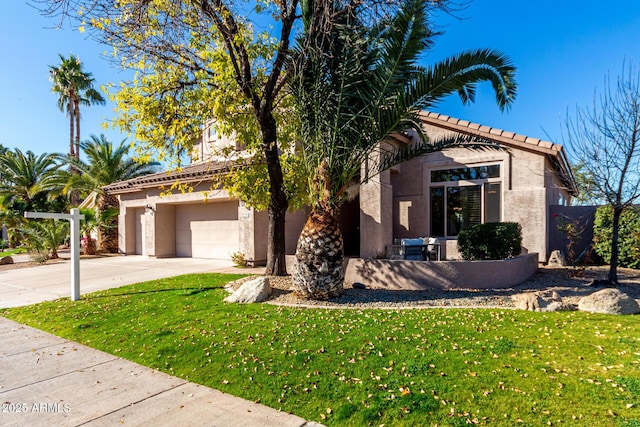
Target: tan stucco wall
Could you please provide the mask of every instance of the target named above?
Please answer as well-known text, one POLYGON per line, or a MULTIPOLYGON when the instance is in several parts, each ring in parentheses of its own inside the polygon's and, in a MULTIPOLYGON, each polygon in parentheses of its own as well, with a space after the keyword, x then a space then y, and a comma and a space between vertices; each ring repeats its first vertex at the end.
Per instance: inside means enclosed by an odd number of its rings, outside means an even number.
POLYGON ((366 259, 356 258, 347 260, 345 275, 345 281, 351 283, 359 282, 372 289, 406 290, 451 289, 486 289, 511 287, 527 280, 538 268, 538 254, 528 254, 511 259, 496 261, 448 261, 436 262, 366 259))
MULTIPOLYGON (((523 232, 523 247, 526 252, 538 252, 540 262, 546 262, 548 241, 547 206, 551 200, 557 200, 559 189, 559 180, 550 169, 551 165, 544 154, 517 149, 480 151, 458 148, 422 156, 397 166, 386 176, 361 187, 360 197, 363 214, 361 241, 362 257, 374 257, 380 248, 392 243, 394 239, 426 237, 430 234, 430 211, 429 200, 430 170, 436 169, 497 163, 501 165, 502 207, 502 220, 520 222, 523 232), (391 236, 381 231, 382 210, 388 198, 388 192, 392 192, 391 206, 392 218, 391 236)), ((442 241, 442 255, 444 259, 456 259, 458 255, 456 238, 442 241)), ((427 127, 427 131, 433 139, 448 133, 438 128, 427 127)))
POLYGON ((393 239, 393 196, 391 186, 391 172, 387 170, 376 176, 360 186, 360 251, 362 257, 374 257, 378 254, 384 253, 385 245, 392 243, 393 239))
MULTIPOLYGON (((182 216, 190 214, 185 209, 193 210, 205 204, 213 209, 220 208, 229 209, 229 203, 234 203, 237 210, 234 220, 237 224, 237 230, 232 230, 226 235, 231 241, 223 245, 228 246, 224 251, 229 252, 225 257, 230 257, 230 253, 237 251, 243 253, 247 261, 253 265, 263 265, 266 261, 267 251, 268 216, 266 211, 259 212, 229 197, 226 191, 218 190, 211 191, 207 185, 194 186, 192 193, 181 193, 176 191, 168 195, 163 195, 160 189, 120 194, 119 237, 120 252, 127 254, 142 254, 156 257, 189 256, 187 247, 176 250, 176 246, 188 244, 183 235, 186 231, 177 230, 180 235, 176 236, 176 210, 182 216)), ((293 212, 286 212, 286 250, 289 255, 295 253, 298 236, 306 220, 307 212, 303 209, 293 212)), ((210 256, 220 257, 219 253, 210 256)))
POLYGON ((176 257, 176 236, 175 213, 176 215, 175 205, 157 204, 155 213, 151 218, 154 223, 156 248, 155 249, 155 256, 159 258, 166 257, 176 257))

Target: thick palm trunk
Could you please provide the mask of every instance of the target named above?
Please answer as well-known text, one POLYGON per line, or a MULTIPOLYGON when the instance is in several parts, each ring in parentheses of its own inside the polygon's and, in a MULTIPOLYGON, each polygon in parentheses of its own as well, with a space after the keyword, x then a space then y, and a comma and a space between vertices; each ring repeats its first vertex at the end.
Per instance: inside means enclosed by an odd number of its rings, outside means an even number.
POLYGON ((297 294, 305 298, 320 300, 327 300, 338 296, 342 293, 344 284, 344 253, 342 236, 337 219, 331 212, 319 209, 311 212, 298 240, 294 270, 292 275, 294 290, 297 294))
POLYGON ((85 255, 95 255, 96 253, 96 244, 94 239, 92 238, 91 233, 85 233, 84 239, 85 241, 84 249, 85 255))
MULTIPOLYGON (((109 253, 118 253, 118 217, 116 216, 109 219, 109 223, 106 227, 102 228, 97 232, 99 233, 100 249, 109 253)), ((119 208, 119 202, 117 196, 106 194, 99 198, 98 209, 99 214, 101 214, 109 208, 119 208)))

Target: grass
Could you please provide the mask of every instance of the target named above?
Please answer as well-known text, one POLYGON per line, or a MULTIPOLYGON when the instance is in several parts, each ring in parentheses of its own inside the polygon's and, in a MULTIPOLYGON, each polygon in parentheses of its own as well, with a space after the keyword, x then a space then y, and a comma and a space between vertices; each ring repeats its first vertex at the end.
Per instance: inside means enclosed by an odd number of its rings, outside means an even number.
POLYGON ((8 256, 12 256, 16 254, 19 254, 26 253, 26 249, 22 248, 14 248, 12 249, 6 249, 0 250, 0 257, 8 256))
POLYGON ((232 305, 223 303, 224 283, 242 276, 206 274, 158 280, 86 295, 82 301, 59 300, 0 312, 4 316, 171 374, 331 426, 400 425, 464 426, 473 424, 497 426, 527 425, 608 426, 640 426, 640 324, 638 316, 595 315, 580 312, 544 313, 494 309, 342 310, 286 308, 262 304, 232 305))

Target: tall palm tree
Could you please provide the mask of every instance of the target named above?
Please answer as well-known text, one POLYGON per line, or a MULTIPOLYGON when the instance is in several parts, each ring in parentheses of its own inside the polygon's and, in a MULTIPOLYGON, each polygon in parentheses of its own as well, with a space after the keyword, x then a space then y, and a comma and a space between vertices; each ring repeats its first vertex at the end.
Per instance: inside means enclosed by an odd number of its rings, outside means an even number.
MULTIPOLYGON (((116 147, 103 135, 98 136, 92 135, 89 140, 83 142, 79 145, 87 159, 87 163, 77 158, 71 158, 72 167, 80 173, 71 176, 66 187, 67 192, 79 191, 82 195, 86 196, 93 192, 98 196, 96 202, 98 214, 104 216, 107 212, 119 209, 119 204, 116 197, 105 193, 102 188, 107 185, 116 182, 134 178, 156 172, 157 163, 141 163, 129 156, 130 145, 124 139, 116 147)), ((101 227, 101 234, 102 249, 112 252, 117 251, 117 229, 113 223, 117 222, 117 217, 111 216, 105 220, 111 223, 101 227)))
POLYGON ((79 158, 80 132, 80 105, 87 106, 96 104, 105 105, 105 98, 92 86, 95 80, 91 73, 83 71, 81 62, 78 57, 71 54, 66 59, 63 55, 59 54, 61 62, 59 66, 50 66, 50 74, 53 85, 52 91, 59 95, 58 102, 58 106, 61 111, 66 111, 69 117, 70 139, 70 144, 69 155, 73 157, 79 158))
POLYGON ((464 52, 427 67, 419 66, 420 55, 431 46, 434 33, 429 30, 427 19, 427 3, 423 0, 404 0, 392 16, 366 26, 357 19, 357 11, 340 10, 340 3, 332 0, 306 0, 301 3, 306 37, 299 40, 292 62, 294 73, 290 86, 297 106, 302 137, 301 154, 310 176, 309 184, 311 212, 299 238, 293 274, 295 291, 302 296, 314 299, 328 299, 339 295, 343 288, 343 245, 336 215, 341 204, 346 200, 352 186, 367 180, 393 165, 420 155, 462 145, 478 147, 484 144, 470 144, 469 140, 455 138, 432 141, 424 134, 419 117, 420 111, 432 106, 447 95, 457 93, 464 102, 473 102, 477 82, 488 81, 493 85, 499 109, 509 106, 515 96, 514 68, 507 57, 493 50, 479 50, 464 52), (405 145, 386 143, 395 134, 409 131, 415 135, 414 142, 405 145))

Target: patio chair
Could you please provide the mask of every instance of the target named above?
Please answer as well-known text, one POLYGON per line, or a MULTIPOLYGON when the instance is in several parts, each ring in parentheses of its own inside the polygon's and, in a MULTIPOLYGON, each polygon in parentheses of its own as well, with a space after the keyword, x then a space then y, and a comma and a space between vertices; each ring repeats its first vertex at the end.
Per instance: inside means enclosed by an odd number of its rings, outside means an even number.
POLYGON ((424 245, 426 245, 426 260, 439 260, 439 243, 437 238, 433 237, 423 238, 424 245))

